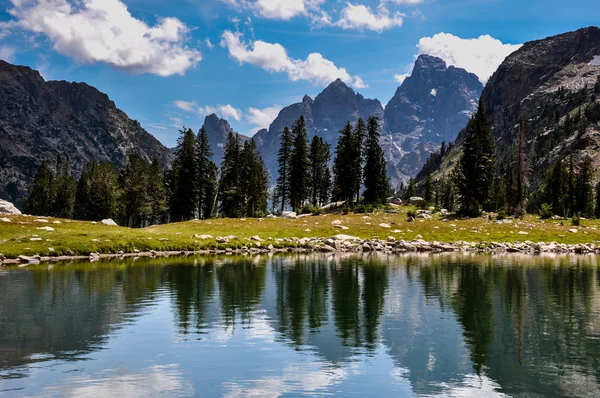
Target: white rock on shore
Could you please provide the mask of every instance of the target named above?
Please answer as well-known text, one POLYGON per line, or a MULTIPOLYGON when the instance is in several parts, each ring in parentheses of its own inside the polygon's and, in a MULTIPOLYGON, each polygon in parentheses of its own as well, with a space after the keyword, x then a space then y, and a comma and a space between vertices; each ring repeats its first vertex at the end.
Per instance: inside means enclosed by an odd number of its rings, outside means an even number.
POLYGON ((0 199, 0 214, 15 215, 21 215, 22 213, 10 202, 3 200, 0 199))

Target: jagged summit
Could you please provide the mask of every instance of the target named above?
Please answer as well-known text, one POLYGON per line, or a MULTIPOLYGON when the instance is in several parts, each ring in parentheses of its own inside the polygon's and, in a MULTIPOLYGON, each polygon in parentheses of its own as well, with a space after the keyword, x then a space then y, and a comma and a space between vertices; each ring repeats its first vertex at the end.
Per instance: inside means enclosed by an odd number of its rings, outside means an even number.
MULTIPOLYGON (((231 127, 228 121, 219 117, 214 113, 206 116, 203 126, 206 130, 209 142, 214 155, 213 158, 216 164, 220 164, 223 154, 224 145, 230 132, 236 133, 231 127)), ((250 138, 243 135, 239 135, 242 141, 246 141, 250 138)))

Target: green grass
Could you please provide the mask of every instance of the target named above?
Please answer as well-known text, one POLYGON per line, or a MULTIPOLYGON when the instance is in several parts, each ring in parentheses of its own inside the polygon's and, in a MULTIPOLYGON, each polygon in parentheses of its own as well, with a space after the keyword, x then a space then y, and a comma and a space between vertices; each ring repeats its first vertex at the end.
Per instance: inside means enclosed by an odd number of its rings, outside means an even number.
POLYGON ((375 238, 386 239, 389 235, 399 239, 411 240, 419 236, 428 241, 453 242, 459 241, 476 242, 513 242, 517 241, 554 242, 571 244, 582 243, 595 243, 600 241, 600 221, 584 219, 576 234, 568 231, 573 227, 569 221, 540 220, 535 216, 527 216, 523 221, 515 220, 514 224, 495 224, 486 217, 464 220, 444 220, 436 214, 432 220, 406 221, 406 209, 396 214, 381 212, 367 215, 361 214, 331 214, 307 217, 295 220, 277 219, 219 219, 170 224, 140 229, 107 226, 97 223, 51 219, 46 223, 33 222, 37 217, 19 216, 6 216, 11 222, 0 221, 0 253, 9 258, 13 258, 19 255, 87 255, 92 252, 105 253, 132 252, 136 249, 142 251, 169 251, 238 248, 251 245, 250 237, 258 236, 264 240, 263 247, 272 244, 276 247, 295 246, 290 242, 285 242, 280 239, 295 237, 330 237, 340 233, 365 238, 375 238), (235 235, 239 239, 233 239, 227 244, 219 244, 213 239, 203 240, 195 238, 195 235, 209 234, 213 237, 235 235), (341 220, 348 230, 337 229, 331 224, 335 220, 341 220), (392 228, 386 229, 378 225, 382 223, 389 224, 392 228), (53 227, 55 231, 38 230, 43 227, 53 227), (519 235, 520 231, 526 231, 529 235, 519 235), (32 240, 37 234, 41 241, 32 240))

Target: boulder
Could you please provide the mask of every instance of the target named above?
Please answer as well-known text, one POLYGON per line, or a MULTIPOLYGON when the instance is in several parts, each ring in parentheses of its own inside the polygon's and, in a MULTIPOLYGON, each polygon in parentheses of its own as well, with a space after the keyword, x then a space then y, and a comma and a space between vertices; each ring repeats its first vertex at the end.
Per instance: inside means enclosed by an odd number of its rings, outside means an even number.
POLYGON ((390 225, 385 223, 383 223, 379 224, 380 227, 385 228, 391 228, 391 226, 390 225))
POLYGON ((409 200, 410 204, 415 206, 424 204, 424 199, 420 197, 411 197, 409 200))
POLYGON ((0 199, 0 214, 16 215, 20 215, 22 214, 11 202, 5 201, 0 199))
POLYGON ((297 213, 295 212, 289 211, 285 211, 281 213, 281 217, 287 219, 296 219, 297 217, 297 213))
POLYGON ((334 235, 333 239, 343 241, 360 241, 361 239, 357 237, 341 234, 339 234, 335 236, 334 235))
POLYGON ((388 203, 392 204, 401 205, 402 205, 403 201, 401 199, 394 197, 390 197, 392 198, 388 198, 388 203))
POLYGON ((345 230, 349 230, 349 227, 342 225, 337 224, 333 226, 335 227, 334 228, 345 230))
POLYGON ((104 225, 113 226, 118 226, 118 225, 114 220, 110 219, 105 219, 100 222, 104 225))

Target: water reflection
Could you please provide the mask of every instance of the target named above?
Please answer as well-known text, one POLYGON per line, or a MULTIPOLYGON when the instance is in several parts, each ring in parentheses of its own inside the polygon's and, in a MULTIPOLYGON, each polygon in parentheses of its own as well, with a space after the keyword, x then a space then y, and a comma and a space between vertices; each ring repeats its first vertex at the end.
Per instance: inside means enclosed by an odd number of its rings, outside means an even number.
POLYGON ((595 256, 577 257, 462 256, 451 255, 372 256, 319 256, 311 255, 144 260, 107 263, 58 265, 0 271, 0 393, 11 395, 198 395, 258 395, 305 394, 443 396, 485 395, 600 396, 600 269, 595 256))

